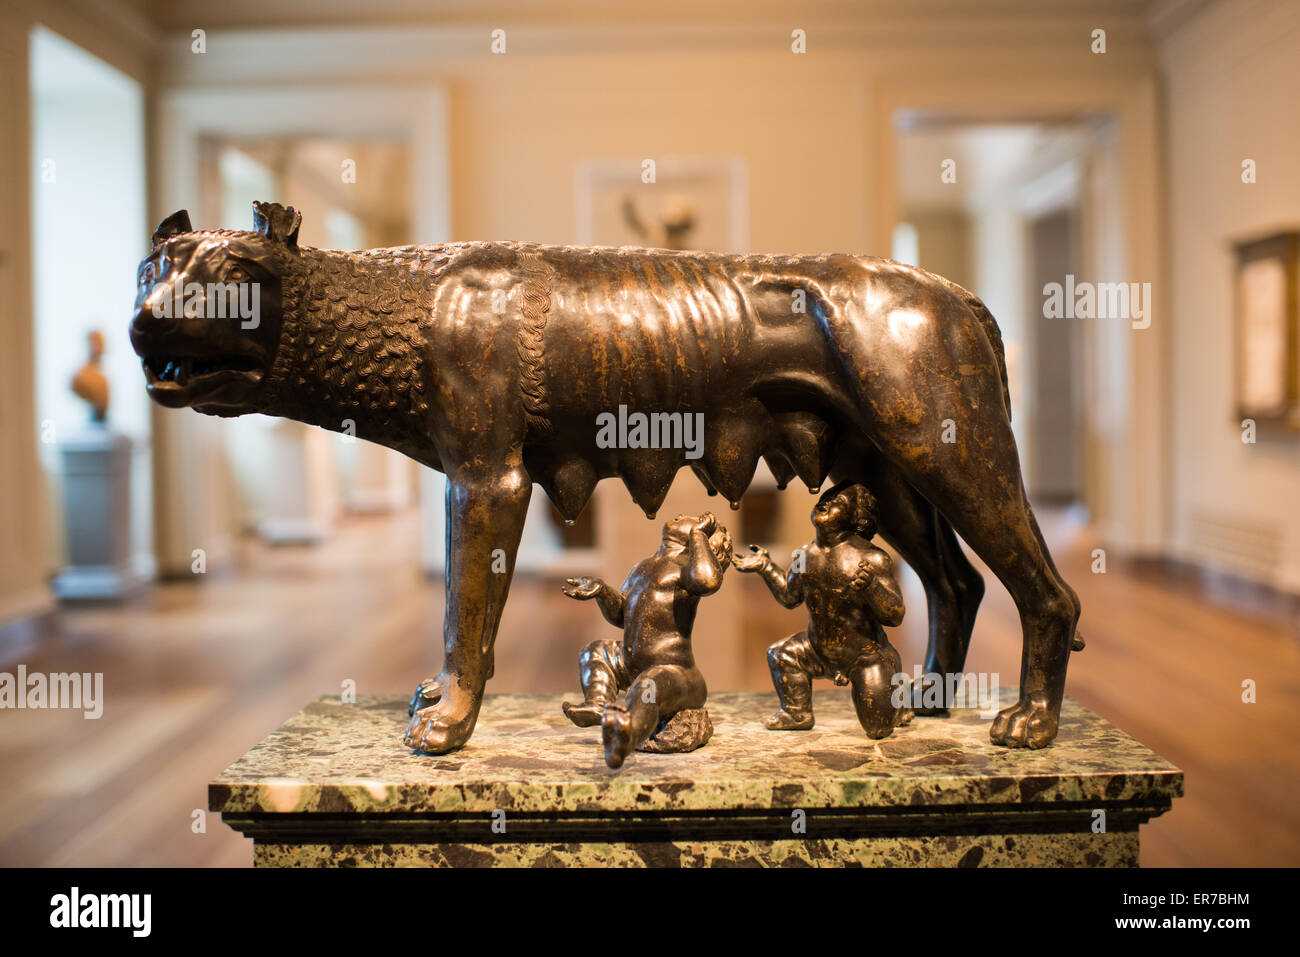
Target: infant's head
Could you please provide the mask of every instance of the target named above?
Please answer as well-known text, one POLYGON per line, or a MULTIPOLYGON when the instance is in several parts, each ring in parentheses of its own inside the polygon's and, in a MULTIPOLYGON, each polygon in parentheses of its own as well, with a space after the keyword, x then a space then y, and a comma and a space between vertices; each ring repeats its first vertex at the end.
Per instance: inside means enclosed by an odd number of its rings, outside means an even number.
MULTIPOLYGON (((707 513, 702 516, 680 515, 663 525, 663 550, 668 551, 681 551, 686 548, 691 531, 711 515, 707 513)), ((728 564, 731 558, 732 546, 730 535, 724 526, 714 519, 713 528, 708 538, 710 547, 718 561, 724 565, 728 564)))
POLYGON ((680 515, 665 523, 663 527, 662 541, 665 547, 685 548, 691 531, 697 520, 694 516, 680 515))
POLYGON ((866 486, 859 483, 845 482, 835 486, 823 493, 813 511, 812 520, 817 530, 828 532, 850 531, 866 539, 872 538, 876 531, 876 500, 866 486))

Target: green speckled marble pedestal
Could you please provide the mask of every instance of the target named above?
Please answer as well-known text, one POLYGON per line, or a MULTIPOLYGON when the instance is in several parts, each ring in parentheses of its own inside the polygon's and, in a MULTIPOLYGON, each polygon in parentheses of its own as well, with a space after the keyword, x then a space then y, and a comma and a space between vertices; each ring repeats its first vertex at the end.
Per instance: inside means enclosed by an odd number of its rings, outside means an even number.
POLYGON ((705 747, 688 754, 634 754, 617 773, 605 767, 598 729, 578 729, 562 716, 559 696, 487 696, 472 740, 458 752, 439 756, 417 755, 402 745, 407 699, 363 695, 351 706, 326 696, 309 705, 209 784, 210 809, 254 841, 254 863, 263 866, 446 865, 565 866, 1069 865, 1130 867, 1139 863, 1138 825, 1168 810, 1183 788, 1182 772, 1091 712, 1067 700, 1057 742, 1041 751, 1010 751, 989 744, 988 721, 974 711, 954 711, 950 718, 919 718, 880 742, 865 738, 844 688, 816 688, 817 726, 810 732, 770 732, 761 725, 775 704, 771 693, 718 693, 708 699, 715 735, 705 747), (1096 810, 1105 811, 1105 831, 1095 832, 1096 810))

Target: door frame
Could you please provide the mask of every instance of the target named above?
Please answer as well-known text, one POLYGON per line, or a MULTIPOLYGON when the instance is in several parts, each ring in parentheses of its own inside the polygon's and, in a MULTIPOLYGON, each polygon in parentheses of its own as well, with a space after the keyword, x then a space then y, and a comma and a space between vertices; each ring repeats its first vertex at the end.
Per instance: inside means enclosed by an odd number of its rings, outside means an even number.
POLYGON ((1158 74, 1146 68, 1080 83, 1061 71, 1016 76, 947 78, 881 77, 867 107, 868 134, 876 149, 867 157, 868 237, 875 250, 889 250, 893 230, 901 215, 898 163, 900 134, 895 119, 902 110, 924 111, 962 122, 1019 122, 1113 116, 1115 123, 1122 189, 1115 201, 1122 215, 1124 279, 1150 282, 1157 292, 1149 306, 1149 324, 1139 329, 1115 329, 1107 344, 1107 381, 1119 384, 1096 417, 1097 461, 1092 462, 1091 498, 1096 525, 1104 541, 1128 555, 1162 555, 1169 540, 1171 500, 1168 478, 1170 457, 1168 339, 1169 314, 1162 308, 1166 261, 1161 230, 1163 196, 1158 74))

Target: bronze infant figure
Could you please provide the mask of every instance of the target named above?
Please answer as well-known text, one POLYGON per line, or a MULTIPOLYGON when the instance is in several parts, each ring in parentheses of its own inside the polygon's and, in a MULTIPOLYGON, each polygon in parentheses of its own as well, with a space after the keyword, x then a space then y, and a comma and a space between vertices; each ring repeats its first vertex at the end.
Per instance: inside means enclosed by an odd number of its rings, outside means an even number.
POLYGON ((533 484, 541 485, 566 520, 578 516, 600 478, 620 476, 637 504, 653 515, 679 469, 688 464, 707 490, 738 503, 763 457, 782 486, 796 476, 814 491, 826 480, 865 482, 881 505, 881 534, 920 575, 931 612, 926 672, 961 673, 984 584, 957 542, 959 534, 1009 589, 1020 614, 1024 639, 1019 700, 996 717, 989 735, 999 745, 1042 747, 1055 737, 1080 603, 1054 565, 1025 495, 1010 418, 1003 350, 998 325, 978 297, 937 275, 887 260, 849 255, 749 256, 647 249, 551 246, 514 242, 469 242, 344 252, 299 246, 300 214, 275 203, 256 203, 253 231, 195 230, 183 209, 161 222, 140 268, 131 337, 154 401, 225 417, 257 412, 288 417, 390 446, 447 475, 447 593, 442 674, 421 688, 405 739, 411 748, 439 754, 463 745, 476 724, 533 484), (703 416, 705 435, 699 444, 598 441, 597 417, 624 410, 650 416, 703 416), (214 305, 233 289, 258 292, 254 318, 213 321, 214 305))
POLYGON ((694 750, 706 744, 713 730, 704 707, 707 695, 706 682, 694 659, 690 638, 700 599, 719 590, 732 556, 732 537, 710 512, 698 517, 681 515, 664 525, 660 549, 632 569, 620 590, 597 578, 569 578, 563 586, 563 594, 579 600, 595 600, 607 621, 623 630, 623 641, 596 640, 580 653, 580 679, 585 699, 579 704, 563 703, 564 714, 580 728, 601 724, 606 763, 612 768, 620 767, 632 749, 660 752, 694 750), (625 692, 623 704, 616 697, 625 692))
POLYGON ((894 704, 895 680, 902 674, 901 659, 881 627, 901 624, 905 607, 889 554, 870 543, 876 531, 875 500, 864 484, 845 483, 832 488, 822 495, 812 513, 816 539, 796 551, 788 574, 776 564, 765 549, 750 545, 751 555, 733 557, 737 570, 759 574, 777 601, 789 609, 805 603, 810 613, 807 627, 769 647, 767 659, 781 708, 765 722, 770 730, 807 730, 813 728, 812 679, 832 678, 837 685, 851 685, 851 694, 860 723, 870 738, 881 739, 912 719, 913 710, 894 704))

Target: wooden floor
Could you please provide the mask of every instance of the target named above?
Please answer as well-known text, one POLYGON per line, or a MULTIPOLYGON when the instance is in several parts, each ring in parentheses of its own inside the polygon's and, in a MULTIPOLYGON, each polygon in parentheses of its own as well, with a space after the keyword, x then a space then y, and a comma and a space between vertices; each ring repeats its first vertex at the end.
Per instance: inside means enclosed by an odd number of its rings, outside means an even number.
MULTIPOLYGON (((310 699, 353 680, 359 692, 409 693, 417 677, 436 671, 441 659, 442 584, 419 575, 414 515, 348 520, 324 547, 274 549, 248 542, 236 569, 198 584, 164 584, 128 606, 81 608, 0 633, 0 670, 104 672, 106 712, 97 722, 68 711, 0 711, 0 865, 249 865, 252 845, 213 818, 196 834, 193 813, 205 807, 206 782, 310 699)), ((1068 693, 1185 769, 1187 794, 1170 813, 1143 828, 1143 862, 1148 865, 1300 865, 1300 751, 1295 740, 1300 703, 1300 623, 1293 603, 1210 593, 1195 581, 1131 567, 1093 575, 1087 529, 1058 514, 1047 531, 1063 572, 1083 597, 1086 651, 1073 657, 1068 693), (1258 683, 1258 704, 1241 702, 1244 679, 1258 683)), ((576 653, 588 640, 611 633, 588 608, 560 597, 554 581, 517 579, 502 627, 492 692, 574 692, 576 653)), ((999 673, 1003 684, 1014 684, 1019 670, 1019 625, 1008 596, 992 579, 967 668, 999 673)), ((742 685, 768 689, 762 649, 799 626, 800 615, 774 606, 754 578, 735 576, 726 587, 751 589, 742 685)), ((896 638, 908 668, 923 651, 924 604, 914 579, 904 581, 911 612, 896 638)))

